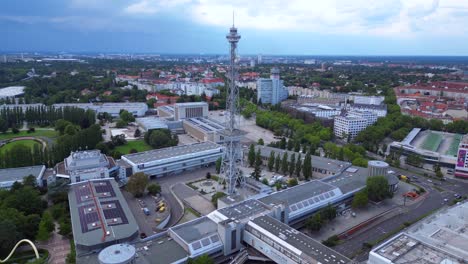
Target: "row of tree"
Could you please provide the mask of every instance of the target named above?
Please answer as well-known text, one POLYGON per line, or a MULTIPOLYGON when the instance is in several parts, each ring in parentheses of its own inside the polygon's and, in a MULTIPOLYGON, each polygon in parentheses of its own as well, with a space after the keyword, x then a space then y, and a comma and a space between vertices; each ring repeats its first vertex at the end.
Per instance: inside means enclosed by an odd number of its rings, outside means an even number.
POLYGON ((8 128, 21 126, 24 121, 28 122, 30 124, 39 125, 41 126, 54 124, 58 120, 62 119, 68 121, 81 127, 86 128, 95 123, 95 113, 91 110, 85 110, 74 107, 69 107, 57 108, 50 106, 33 106, 26 108, 23 112, 23 109, 19 107, 9 108, 4 108, 0 110, 0 132, 6 132, 8 128))
MULTIPOLYGON (((307 154, 306 153, 304 160, 300 154, 296 158, 296 154, 294 152, 288 159, 288 153, 284 152, 282 158, 279 153, 276 156, 274 151, 271 151, 270 155, 267 162, 267 167, 269 171, 279 172, 285 175, 293 176, 297 178, 303 178, 308 181, 312 176, 312 157, 309 151, 307 154)), ((252 176, 258 180, 259 180, 261 173, 262 159, 260 149, 255 152, 255 148, 253 144, 249 147, 248 158, 249 166, 254 168, 252 176)))
POLYGON ((34 144, 32 149, 29 147, 20 143, 21 144, 16 144, 8 150, 0 151, 0 168, 11 168, 29 166, 35 165, 48 164, 50 158, 50 154, 47 148, 43 148, 40 144, 34 144))

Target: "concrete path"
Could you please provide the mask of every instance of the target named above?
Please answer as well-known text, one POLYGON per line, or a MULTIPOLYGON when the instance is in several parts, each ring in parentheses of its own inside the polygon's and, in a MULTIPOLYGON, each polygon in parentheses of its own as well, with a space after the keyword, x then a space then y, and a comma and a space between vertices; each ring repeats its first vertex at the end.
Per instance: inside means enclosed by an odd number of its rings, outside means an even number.
POLYGON ((65 264, 67 255, 70 253, 70 243, 69 239, 63 236, 58 233, 59 229, 59 225, 55 222, 55 230, 52 234, 51 238, 48 241, 39 243, 36 245, 40 248, 48 250, 49 254, 49 264, 65 264))

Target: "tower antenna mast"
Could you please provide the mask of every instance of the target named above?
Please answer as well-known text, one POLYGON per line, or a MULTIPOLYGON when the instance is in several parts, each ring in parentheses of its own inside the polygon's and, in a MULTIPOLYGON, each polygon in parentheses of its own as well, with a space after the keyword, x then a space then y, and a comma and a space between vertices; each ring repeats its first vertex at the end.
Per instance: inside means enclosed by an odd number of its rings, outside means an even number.
POLYGON ((225 148, 222 159, 220 182, 221 181, 226 184, 226 191, 228 195, 236 194, 238 187, 242 188, 245 183, 245 179, 241 173, 240 168, 242 161, 242 150, 240 142, 244 133, 240 130, 238 106, 239 98, 239 91, 235 81, 238 75, 237 71, 236 58, 237 45, 241 37, 237 32, 237 29, 234 25, 234 11, 233 14, 233 24, 230 29, 229 33, 226 37, 230 45, 230 60, 227 89, 226 100, 225 129, 221 133, 225 148))

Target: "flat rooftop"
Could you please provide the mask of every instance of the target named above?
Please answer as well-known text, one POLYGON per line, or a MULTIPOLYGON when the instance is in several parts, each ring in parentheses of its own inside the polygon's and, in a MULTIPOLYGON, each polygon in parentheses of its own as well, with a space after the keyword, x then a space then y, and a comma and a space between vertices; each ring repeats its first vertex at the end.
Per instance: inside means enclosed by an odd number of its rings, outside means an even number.
POLYGON ((266 205, 258 200, 254 199, 250 199, 228 207, 226 207, 218 210, 210 214, 221 214, 221 220, 231 219, 240 220, 244 220, 249 218, 261 214, 270 212, 270 207, 266 205))
POLYGON ((459 205, 443 209, 411 226, 404 232, 401 233, 372 250, 373 254, 375 254, 392 261, 392 263, 430 263, 439 264, 446 260, 453 261, 445 263, 465 263, 464 260, 468 259, 468 203, 466 202, 459 205))
POLYGON ((114 179, 104 179, 100 180, 93 180, 72 184, 68 194, 73 233, 75 242, 78 246, 82 246, 92 248, 98 248, 105 243, 116 241, 120 242, 133 239, 138 233, 138 226, 117 184, 114 179))
POLYGON ((455 257, 437 248, 424 243, 404 233, 400 233, 399 235, 383 245, 373 250, 373 254, 376 254, 385 259, 391 261, 388 263, 403 264, 407 263, 424 264, 435 264, 448 263, 452 264, 459 263, 464 263, 455 257))
POLYGON ((268 232, 273 235, 275 241, 282 241, 296 249, 297 254, 306 259, 310 258, 319 263, 335 263, 340 264, 351 263, 351 260, 331 249, 330 249, 321 243, 292 228, 287 225, 276 220, 268 216, 260 216, 250 221, 249 224, 254 228, 259 227, 263 229, 262 233, 268 232))
POLYGON ((366 182, 369 172, 368 168, 358 167, 353 166, 347 169, 340 174, 332 176, 327 177, 321 180, 321 181, 337 187, 338 187, 344 195, 348 193, 364 187, 366 186, 366 182))
POLYGON ((286 202, 289 205, 295 204, 308 199, 328 192, 332 190, 338 188, 330 184, 325 183, 319 180, 313 180, 306 183, 289 188, 273 193, 258 200, 266 204, 277 204, 282 202, 286 202))
POLYGON ((24 94, 24 90, 25 86, 8 86, 10 87, 0 88, 0 97, 12 97, 24 94))
POLYGON ((171 228, 170 230, 175 233, 181 238, 188 244, 206 237, 209 237, 214 235, 218 235, 217 230, 217 224, 207 217, 205 216, 194 220, 171 228))
POLYGON ((168 127, 165 120, 155 117, 143 117, 139 118, 136 118, 136 122, 140 125, 146 130, 156 129, 160 129, 164 128, 167 129, 168 127))
POLYGON ((223 125, 211 119, 203 117, 195 117, 197 118, 193 118, 185 119, 184 122, 186 122, 193 126, 201 128, 205 133, 214 132, 220 131, 224 129, 223 125))
POLYGON ((184 145, 152 150, 121 156, 132 162, 135 164, 141 164, 152 161, 160 160, 182 156, 196 154, 203 151, 212 150, 216 149, 221 148, 221 146, 212 142, 205 142, 201 143, 197 143, 189 145, 184 145))
POLYGON ((43 165, 39 165, 35 166, 30 166, 26 167, 12 168, 0 169, 0 182, 15 181, 22 181, 24 177, 26 177, 30 175, 32 175, 37 178, 41 173, 41 172, 45 171, 45 166, 43 165))
MULTIPOLYGON (((135 264, 143 264, 166 263, 173 263, 188 257, 187 252, 176 242, 171 238, 166 235, 159 238, 145 242, 140 242, 131 244, 136 248, 137 257, 134 261, 135 264)), ((98 253, 81 256, 77 257, 77 264, 101 264, 98 259, 98 253)))

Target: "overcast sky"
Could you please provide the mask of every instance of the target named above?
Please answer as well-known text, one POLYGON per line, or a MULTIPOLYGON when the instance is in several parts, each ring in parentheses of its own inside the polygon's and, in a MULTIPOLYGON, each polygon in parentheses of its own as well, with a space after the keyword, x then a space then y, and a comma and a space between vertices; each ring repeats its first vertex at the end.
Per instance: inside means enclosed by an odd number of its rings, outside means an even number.
POLYGON ((232 24, 232 12, 235 11, 235 23, 242 37, 238 47, 241 54, 355 55, 468 55, 468 0, 277 0, 70 0, 0 0, 0 51, 132 52, 139 53, 197 53, 214 54, 227 53, 226 33, 232 24))

